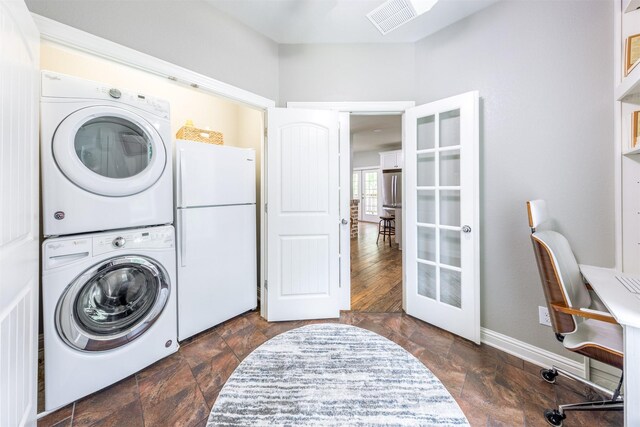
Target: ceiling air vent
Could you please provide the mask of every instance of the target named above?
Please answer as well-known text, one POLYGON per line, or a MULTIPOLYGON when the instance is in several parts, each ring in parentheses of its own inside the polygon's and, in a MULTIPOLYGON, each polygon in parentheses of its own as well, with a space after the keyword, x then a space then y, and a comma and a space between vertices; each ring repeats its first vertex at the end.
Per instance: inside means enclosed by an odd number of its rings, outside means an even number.
POLYGON ((367 14, 368 18, 380 32, 384 35, 431 9, 438 0, 389 0, 367 14))

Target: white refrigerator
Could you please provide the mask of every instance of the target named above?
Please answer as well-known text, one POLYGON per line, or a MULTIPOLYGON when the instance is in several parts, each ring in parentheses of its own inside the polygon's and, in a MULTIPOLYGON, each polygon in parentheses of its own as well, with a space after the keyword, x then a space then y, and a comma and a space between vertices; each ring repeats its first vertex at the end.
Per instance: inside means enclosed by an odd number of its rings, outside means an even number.
POLYGON ((255 150, 179 140, 175 144, 177 257, 178 275, 177 291, 178 301, 178 340, 183 340, 257 306, 257 281, 255 165, 255 150))

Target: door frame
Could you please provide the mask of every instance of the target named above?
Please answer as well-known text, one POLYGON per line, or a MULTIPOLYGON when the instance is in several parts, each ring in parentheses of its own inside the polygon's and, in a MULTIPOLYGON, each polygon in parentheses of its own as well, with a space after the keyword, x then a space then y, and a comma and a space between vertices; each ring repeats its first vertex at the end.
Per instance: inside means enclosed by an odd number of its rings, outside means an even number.
MULTIPOLYGON (((415 101, 372 101, 354 102, 348 101, 346 102, 287 102, 287 108, 319 109, 332 110, 348 114, 340 114, 341 118, 340 142, 341 152, 345 152, 345 148, 350 149, 351 145, 349 129, 344 127, 343 123, 348 124, 350 114, 357 115, 402 115, 406 110, 415 106, 415 101)), ((341 288, 343 293, 341 310, 351 310, 351 280, 350 273, 351 269, 350 256, 342 257, 340 265, 340 274, 341 288)), ((350 162, 340 162, 340 182, 342 186, 351 183, 351 169, 350 162)), ((350 191, 345 193, 349 196, 340 198, 340 217, 345 218, 350 218, 350 191)), ((405 254, 403 250, 402 263, 403 274, 402 307, 406 309, 406 276, 405 254)), ((340 243, 340 248, 350 248, 350 230, 341 228, 340 243)), ((405 227, 402 228, 402 241, 407 241, 404 237, 405 227)), ((403 128, 402 139, 404 148, 405 131, 403 128)), ((404 222, 405 211, 403 208, 402 214, 404 222)), ((405 200, 403 185, 403 200, 405 200)))

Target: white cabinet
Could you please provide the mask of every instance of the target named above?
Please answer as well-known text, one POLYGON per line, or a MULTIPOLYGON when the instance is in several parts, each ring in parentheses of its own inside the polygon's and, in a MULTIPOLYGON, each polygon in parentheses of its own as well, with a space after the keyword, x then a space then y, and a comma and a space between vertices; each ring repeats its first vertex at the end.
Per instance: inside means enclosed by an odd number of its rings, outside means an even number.
POLYGON ((401 150, 396 151, 382 152, 378 154, 380 154, 380 164, 382 169, 401 169, 403 166, 403 154, 401 150))
POLYGON ((617 267, 627 273, 640 273, 640 205, 640 143, 633 143, 633 121, 634 113, 640 111, 640 65, 636 66, 625 77, 625 46, 627 37, 640 33, 640 11, 634 8, 635 1, 619 0, 616 3, 616 12, 614 24, 616 45, 614 63, 617 85, 614 91, 615 115, 616 193, 616 214, 618 223, 616 227, 616 257, 617 267))

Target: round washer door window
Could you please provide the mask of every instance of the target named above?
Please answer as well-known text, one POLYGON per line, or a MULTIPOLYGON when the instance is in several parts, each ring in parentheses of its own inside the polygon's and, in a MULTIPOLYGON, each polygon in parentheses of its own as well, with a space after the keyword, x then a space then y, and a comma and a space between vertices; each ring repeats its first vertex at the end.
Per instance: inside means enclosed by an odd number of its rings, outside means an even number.
POLYGON ((96 194, 115 197, 132 195, 145 190, 154 184, 160 177, 165 169, 167 156, 164 143, 156 129, 140 116, 132 112, 121 108, 106 106, 97 106, 81 109, 71 114, 62 122, 56 131, 53 140, 53 152, 56 163, 65 176, 75 184, 88 191, 96 194))
POLYGON ((170 290, 167 273, 161 266, 151 259, 140 256, 123 256, 108 260, 85 271, 67 287, 57 306, 56 313, 56 325, 60 336, 69 345, 77 349, 87 351, 97 351, 113 349, 126 344, 144 333, 155 321, 163 310, 167 302, 170 290))

